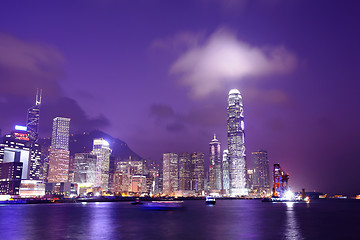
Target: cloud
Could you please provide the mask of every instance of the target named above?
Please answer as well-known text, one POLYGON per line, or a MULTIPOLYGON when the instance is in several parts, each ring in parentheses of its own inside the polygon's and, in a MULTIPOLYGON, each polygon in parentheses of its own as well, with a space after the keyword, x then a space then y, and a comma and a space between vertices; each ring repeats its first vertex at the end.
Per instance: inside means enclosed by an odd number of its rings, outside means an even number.
POLYGON ((59 78, 63 76, 62 66, 64 59, 61 53, 53 47, 24 41, 8 34, 0 33, 0 82, 1 86, 0 90, 0 94, 13 94, 25 96, 32 95, 37 88, 41 88, 51 96, 59 96, 60 92, 60 88, 58 82, 59 78))
POLYGON ((0 112, 6 113, 6 118, 0 118, 0 126, 3 130, 3 134, 10 132, 15 124, 26 124, 26 119, 27 109, 35 103, 36 88, 43 88, 43 94, 40 117, 40 133, 43 135, 50 135, 52 127, 52 118, 59 116, 69 117, 72 119, 71 124, 71 131, 91 130, 106 127, 110 125, 110 121, 102 115, 94 118, 89 117, 75 100, 64 96, 63 92, 60 86, 59 81, 64 78, 63 69, 64 57, 56 48, 41 44, 25 41, 7 34, 0 33, 0 112))
POLYGON ((230 82, 237 82, 245 78, 266 76, 272 74, 282 74, 290 72, 295 68, 297 62, 296 57, 283 46, 269 47, 261 47, 253 46, 237 38, 235 33, 227 29, 222 28, 214 33, 202 44, 190 48, 175 61, 170 70, 171 74, 180 74, 182 78, 181 82, 185 85, 189 86, 191 90, 191 96, 195 98, 203 98, 215 92, 224 90, 224 85, 230 82))

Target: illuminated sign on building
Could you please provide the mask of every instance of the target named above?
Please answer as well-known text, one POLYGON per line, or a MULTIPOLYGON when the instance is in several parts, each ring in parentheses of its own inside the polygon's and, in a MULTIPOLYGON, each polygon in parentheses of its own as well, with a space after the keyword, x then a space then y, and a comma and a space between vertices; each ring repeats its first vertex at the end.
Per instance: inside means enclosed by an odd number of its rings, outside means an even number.
POLYGON ((27 131, 27 127, 26 126, 16 125, 15 126, 15 130, 23 131, 27 131))
POLYGON ((29 141, 29 134, 27 133, 21 133, 15 132, 14 135, 15 138, 19 140, 22 140, 29 141))

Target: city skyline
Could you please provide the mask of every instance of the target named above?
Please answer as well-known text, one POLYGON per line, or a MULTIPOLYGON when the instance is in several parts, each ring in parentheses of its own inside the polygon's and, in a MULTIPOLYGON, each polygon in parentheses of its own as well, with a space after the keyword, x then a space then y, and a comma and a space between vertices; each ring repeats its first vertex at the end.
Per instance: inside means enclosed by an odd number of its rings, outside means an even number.
POLYGON ((105 1, 49 3, 45 1, 10 3, 3 3, 0 10, 0 111, 6 115, 0 119, 1 136, 10 133, 15 124, 27 125, 27 109, 33 108, 36 89, 42 89, 39 137, 50 137, 52 118, 59 116, 72 118, 70 133, 99 129, 126 142, 134 151, 144 158, 160 161, 164 152, 204 152, 204 162, 209 162, 208 143, 215 131, 222 148, 226 147, 226 100, 229 89, 237 88, 242 92, 246 117, 246 156, 258 149, 267 149, 270 164, 279 163, 288 171, 292 188, 338 193, 360 193, 356 170, 360 167, 357 155, 360 113, 356 104, 360 101, 358 92, 359 30, 355 23, 359 17, 357 3, 325 3, 309 1, 239 1, 205 1, 197 0, 178 3, 161 2, 151 3, 105 1))

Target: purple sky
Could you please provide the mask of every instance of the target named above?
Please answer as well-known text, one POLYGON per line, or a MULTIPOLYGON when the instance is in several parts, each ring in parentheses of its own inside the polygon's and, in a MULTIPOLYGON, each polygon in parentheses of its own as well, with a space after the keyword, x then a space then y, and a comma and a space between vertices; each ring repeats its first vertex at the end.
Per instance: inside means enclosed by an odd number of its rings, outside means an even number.
POLYGON ((307 191, 317 190, 332 193, 347 193, 360 194, 360 126, 360 27, 360 5, 355 1, 257 0, 228 0, 152 1, 79 0, 75 1, 9 1, 0 3, 0 127, 3 133, 10 132, 15 123, 25 123, 27 110, 35 100, 36 88, 43 88, 44 94, 40 125, 41 136, 50 136, 51 119, 56 116, 72 117, 72 131, 99 129, 123 140, 137 153, 146 158, 160 160, 164 152, 200 151, 208 154, 208 145, 215 131, 225 150, 226 146, 226 107, 228 90, 238 88, 243 95, 248 163, 252 152, 262 148, 268 151, 271 163, 279 163, 290 175, 290 184, 295 191, 305 187, 307 191))

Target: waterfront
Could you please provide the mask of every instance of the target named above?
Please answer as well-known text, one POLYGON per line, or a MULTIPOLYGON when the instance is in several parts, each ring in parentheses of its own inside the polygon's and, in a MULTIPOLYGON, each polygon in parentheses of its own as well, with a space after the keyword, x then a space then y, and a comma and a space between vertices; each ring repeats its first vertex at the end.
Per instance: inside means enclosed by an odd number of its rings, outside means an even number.
POLYGON ((215 206, 206 206, 204 201, 194 200, 184 201, 185 209, 176 211, 155 211, 143 210, 126 202, 79 203, 24 205, 0 205, 0 239, 117 239, 257 239, 358 239, 360 232, 356 223, 360 221, 360 200, 342 200, 328 199, 326 200, 314 200, 310 204, 302 203, 289 204, 281 203, 263 203, 259 200, 218 200, 215 206))

